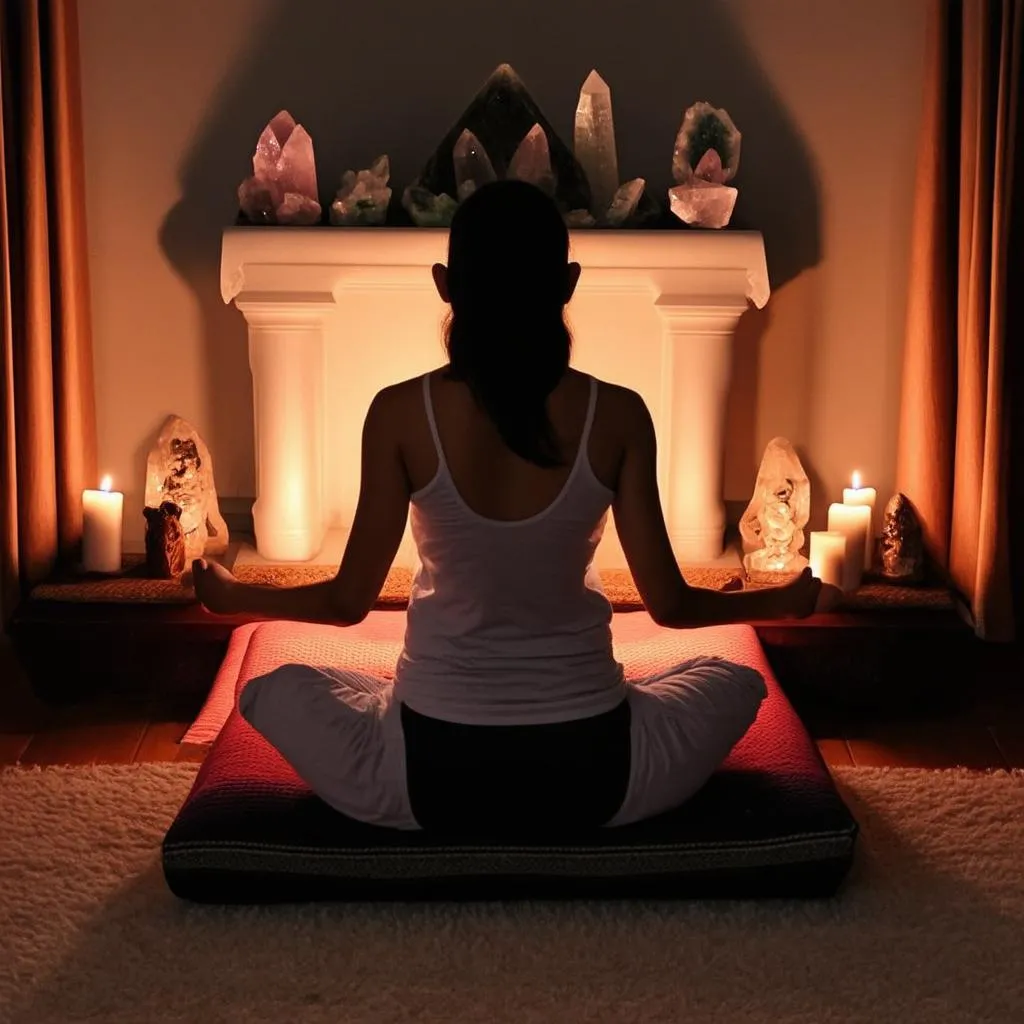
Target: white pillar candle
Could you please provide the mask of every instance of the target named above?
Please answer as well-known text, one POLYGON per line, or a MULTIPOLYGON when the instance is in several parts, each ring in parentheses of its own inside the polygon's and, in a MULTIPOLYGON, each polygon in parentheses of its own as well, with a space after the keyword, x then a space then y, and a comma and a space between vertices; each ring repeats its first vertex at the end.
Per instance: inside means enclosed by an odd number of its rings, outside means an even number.
POLYGON ((82 556, 83 568, 86 572, 113 573, 120 571, 122 563, 122 535, 123 493, 111 490, 111 479, 108 475, 103 479, 99 490, 83 490, 83 523, 82 556))
POLYGON ((874 552, 874 539, 876 535, 874 510, 877 497, 877 492, 875 488, 861 486, 861 478, 860 473, 855 471, 852 475, 852 487, 843 489, 843 504, 850 506, 867 506, 871 511, 868 527, 864 566, 865 570, 871 570, 874 552))
POLYGON ((869 507, 834 503, 829 506, 828 517, 828 531, 842 533, 846 541, 845 566, 842 589, 848 593, 857 589, 860 584, 865 559, 864 548, 867 542, 871 511, 869 507))
POLYGON ((842 532, 812 531, 810 535, 810 547, 809 564, 814 576, 821 580, 823 584, 842 588, 844 581, 846 554, 846 537, 842 532))

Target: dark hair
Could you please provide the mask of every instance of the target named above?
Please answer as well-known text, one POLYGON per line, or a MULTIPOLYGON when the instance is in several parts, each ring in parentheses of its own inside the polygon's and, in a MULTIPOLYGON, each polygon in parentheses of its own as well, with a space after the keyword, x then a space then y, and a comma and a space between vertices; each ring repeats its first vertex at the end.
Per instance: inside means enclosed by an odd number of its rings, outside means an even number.
POLYGON ((545 402, 570 365, 571 337, 563 316, 568 290, 568 232, 558 208, 540 189, 519 180, 505 180, 481 186, 459 206, 451 223, 448 256, 448 285, 451 309, 445 328, 445 342, 450 364, 448 377, 466 382, 476 400, 495 425, 506 445, 517 455, 540 466, 556 466, 563 462, 545 402))

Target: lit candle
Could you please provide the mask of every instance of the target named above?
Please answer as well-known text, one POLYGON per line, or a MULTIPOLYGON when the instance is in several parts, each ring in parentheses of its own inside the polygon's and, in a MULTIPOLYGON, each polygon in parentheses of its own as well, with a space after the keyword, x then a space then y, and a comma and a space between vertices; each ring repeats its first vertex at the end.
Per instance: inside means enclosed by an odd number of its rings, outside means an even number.
POLYGON ((867 541, 871 518, 871 509, 867 506, 859 506, 834 503, 829 506, 828 517, 828 531, 843 533, 846 543, 846 548, 842 589, 848 593, 857 589, 862 577, 865 558, 864 551, 867 541))
POLYGON ((112 479, 107 475, 102 481, 99 490, 83 490, 83 536, 82 540, 83 568, 86 572, 113 573, 120 571, 122 562, 122 535, 123 493, 111 491, 112 479))
POLYGON ((810 535, 810 547, 809 564, 814 576, 821 580, 823 584, 843 588, 846 556, 846 537, 842 532, 812 531, 810 535))
POLYGON ((869 571, 872 567, 874 548, 874 509, 877 496, 877 492, 875 488, 861 486, 861 477, 859 472, 855 471, 852 475, 852 487, 843 489, 843 504, 849 506, 866 506, 872 511, 869 519, 865 549, 864 569, 869 571))

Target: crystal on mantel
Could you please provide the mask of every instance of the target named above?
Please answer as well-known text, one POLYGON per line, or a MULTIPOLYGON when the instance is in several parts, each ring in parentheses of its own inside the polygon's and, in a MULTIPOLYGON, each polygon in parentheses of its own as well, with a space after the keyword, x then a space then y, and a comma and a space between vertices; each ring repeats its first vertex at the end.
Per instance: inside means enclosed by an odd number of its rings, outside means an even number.
POLYGON ((590 209, 591 197, 586 174, 573 154, 559 138, 514 70, 508 64, 501 64, 491 75, 459 119, 442 140, 420 175, 416 186, 437 197, 443 195, 458 196, 458 185, 454 163, 454 148, 465 130, 474 135, 486 153, 497 176, 505 177, 515 152, 534 124, 539 124, 545 133, 555 184, 555 199, 562 210, 590 209))
POLYGON ((550 196, 555 194, 556 183, 551 163, 549 147, 546 134, 540 124, 534 124, 517 148, 509 165, 508 177, 533 184, 550 196))
POLYGON ((600 220, 610 208, 619 188, 616 146, 610 89, 596 70, 592 70, 583 84, 579 96, 574 128, 574 148, 576 157, 586 173, 590 186, 592 198, 591 212, 600 220))
POLYGON ((189 562, 206 554, 218 554, 226 551, 228 543, 228 529, 219 509, 219 503, 214 481, 212 460, 207 446, 192 425, 176 415, 167 419, 148 457, 145 496, 145 506, 158 509, 166 502, 172 502, 181 509, 181 525, 184 535, 186 557, 189 562))
POLYGON ((645 178, 636 178, 622 184, 616 191, 605 216, 606 223, 611 227, 620 227, 634 215, 645 188, 645 178))
POLYGON ((389 157, 382 154, 368 169, 357 172, 348 169, 343 176, 340 187, 330 209, 330 220, 333 225, 354 226, 366 226, 379 225, 385 222, 392 192, 388 184, 390 174, 389 157))
POLYGON ((261 134, 253 158, 253 175, 242 182, 238 190, 239 208, 251 222, 258 224, 310 225, 320 221, 321 209, 318 199, 314 152, 312 140, 308 133, 287 111, 282 110, 270 121, 261 134))
POLYGON ((402 204, 415 224, 420 227, 442 228, 450 226, 455 211, 458 205, 456 200, 446 193, 436 195, 417 182, 403 190, 402 204))
POLYGON ((457 190, 457 196, 460 203, 479 188, 497 179, 493 165, 485 149, 474 133, 466 129, 460 135, 453 149, 453 160, 457 190))
POLYGON ((686 223, 700 227, 720 229, 729 224, 739 191, 726 183, 732 179, 738 169, 741 135, 725 110, 713 108, 705 102, 700 102, 687 109, 676 141, 673 156, 673 176, 678 184, 669 190, 670 207, 674 215, 686 223))

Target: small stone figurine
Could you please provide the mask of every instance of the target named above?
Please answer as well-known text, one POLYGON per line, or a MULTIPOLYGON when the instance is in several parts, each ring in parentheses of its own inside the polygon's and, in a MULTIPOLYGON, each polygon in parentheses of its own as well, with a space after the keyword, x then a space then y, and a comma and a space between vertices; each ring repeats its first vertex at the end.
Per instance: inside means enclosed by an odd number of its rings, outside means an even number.
POLYGON ((182 508, 171 501, 165 501, 158 508, 148 507, 143 509, 146 520, 145 546, 147 575, 151 578, 164 579, 176 579, 184 573, 186 565, 185 537, 181 522, 182 508))
POLYGON ((901 583, 919 583, 924 577, 924 556, 922 528, 915 509, 909 499, 903 493, 896 493, 889 501, 884 510, 881 545, 882 574, 885 579, 901 583))

